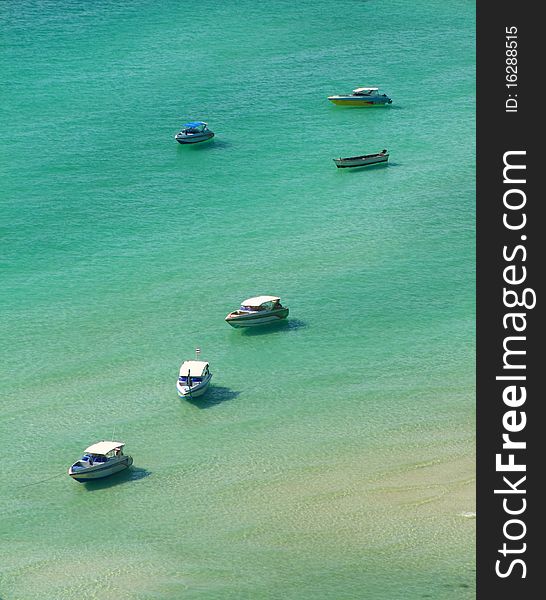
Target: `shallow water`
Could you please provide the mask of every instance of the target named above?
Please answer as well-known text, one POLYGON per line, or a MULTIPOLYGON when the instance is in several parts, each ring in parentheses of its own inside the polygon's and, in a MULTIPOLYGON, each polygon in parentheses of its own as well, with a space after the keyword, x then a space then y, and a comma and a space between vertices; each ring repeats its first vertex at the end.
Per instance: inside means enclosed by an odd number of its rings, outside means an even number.
POLYGON ((4 130, 2 144, 2 266, 3 270, 1 472, 0 599, 333 598, 387 600, 474 598, 474 479, 474 63, 474 7, 473 3, 348 1, 341 12, 323 0, 307 3, 114 3, 4 2, 1 23, 4 130), (111 437, 124 439, 135 464, 130 472, 93 484, 76 484, 65 471, 88 443, 111 437), (291 310, 287 324, 253 331, 233 330, 222 319, 245 298, 262 293, 279 294, 291 310), (213 387, 201 401, 180 401, 174 385, 179 366, 198 346, 211 365, 213 387), (325 97, 362 85, 379 85, 393 98, 392 106, 377 109, 346 109, 330 104, 325 97), (204 118, 217 136, 196 147, 180 147, 172 137, 184 121, 204 118), (355 170, 336 170, 332 158, 382 150, 390 150, 389 166, 355 170))

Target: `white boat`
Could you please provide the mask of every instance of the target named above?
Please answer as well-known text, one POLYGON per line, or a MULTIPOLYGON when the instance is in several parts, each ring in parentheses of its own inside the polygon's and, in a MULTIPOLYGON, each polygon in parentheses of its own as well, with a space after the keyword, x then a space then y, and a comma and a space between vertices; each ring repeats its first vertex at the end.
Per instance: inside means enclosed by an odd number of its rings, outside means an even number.
POLYGON ((385 149, 378 153, 351 157, 333 159, 338 168, 342 168, 359 167, 378 164, 388 162, 389 154, 386 149, 385 149))
POLYGON ((208 124, 201 121, 186 123, 182 128, 175 136, 176 141, 181 144, 191 144, 205 141, 211 139, 215 135, 212 131, 208 129, 208 124))
MULTIPOLYGON (((176 384, 179 397, 183 398, 188 397, 192 398, 201 396, 205 392, 209 385, 212 377, 209 367, 209 362, 198 360, 189 360, 183 362, 179 371, 179 376, 176 384)), ((197 353, 201 352, 197 349, 197 353)))
POLYGON ((264 296, 266 295, 246 299, 241 305, 239 309, 231 312, 225 317, 225 321, 235 328, 262 325, 280 321, 287 318, 289 311, 288 307, 284 307, 280 302, 280 298, 276 296, 264 296))
POLYGON ((132 457, 123 453, 124 442, 115 441, 101 441, 92 445, 85 449, 83 456, 68 469, 68 475, 77 481, 82 482, 103 478, 128 468, 132 465, 133 461, 132 457))
POLYGON ((330 101, 337 105, 354 106, 367 107, 384 106, 393 102, 387 95, 376 87, 361 87, 353 90, 351 94, 336 95, 328 97, 330 101))

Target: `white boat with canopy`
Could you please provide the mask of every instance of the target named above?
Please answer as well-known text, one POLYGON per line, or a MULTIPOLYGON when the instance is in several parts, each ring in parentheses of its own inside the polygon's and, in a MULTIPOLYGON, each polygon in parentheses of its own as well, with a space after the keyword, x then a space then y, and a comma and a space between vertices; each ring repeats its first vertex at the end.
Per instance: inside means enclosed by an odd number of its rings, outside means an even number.
POLYGON ((242 302, 239 309, 231 312, 224 319, 234 328, 255 326, 267 324, 280 321, 287 318, 289 311, 288 307, 283 306, 280 301, 280 297, 263 295, 247 299, 242 302))
POLYGON ((82 482, 102 478, 126 469, 132 465, 133 461, 132 457, 124 454, 123 450, 125 443, 117 441, 100 441, 86 448, 81 458, 72 465, 68 471, 69 476, 77 481, 82 482))
POLYGON ((209 367, 208 361, 194 360, 189 360, 183 362, 180 368, 177 383, 178 396, 182 398, 187 397, 191 398, 201 396, 205 392, 209 385, 212 377, 209 367))

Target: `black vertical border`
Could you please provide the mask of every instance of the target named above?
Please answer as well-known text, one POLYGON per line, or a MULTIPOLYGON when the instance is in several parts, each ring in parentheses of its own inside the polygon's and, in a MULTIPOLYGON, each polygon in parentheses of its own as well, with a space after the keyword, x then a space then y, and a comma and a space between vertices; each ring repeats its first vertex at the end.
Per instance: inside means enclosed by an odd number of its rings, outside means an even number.
MULTIPOLYGON (((544 328, 543 295, 546 258, 546 219, 540 220, 546 206, 545 194, 538 189, 542 171, 546 171, 546 164, 540 166, 539 131, 545 129, 541 90, 546 72, 541 60, 546 54, 542 43, 546 38, 546 29, 541 28, 537 3, 498 0, 477 2, 477 364, 477 596, 479 600, 531 599, 542 596, 542 579, 546 577, 546 565, 542 565, 545 498, 538 490, 545 471, 540 468, 546 430, 543 426, 545 394, 541 384, 541 371, 546 371, 546 356, 541 347, 544 328), (511 475, 495 471, 495 455, 502 452, 503 416, 509 408, 503 403, 502 392, 507 383, 495 379, 503 373, 503 340, 508 334, 503 327, 503 315, 511 310, 503 306, 503 270, 508 264, 503 257, 503 246, 513 247, 519 243, 525 243, 527 254, 525 262, 519 262, 527 268, 527 280, 519 288, 532 287, 538 296, 535 309, 515 309, 526 312, 527 323, 524 361, 526 381, 527 400, 520 410, 525 410, 528 423, 518 439, 527 441, 527 449, 517 451, 516 460, 526 464, 524 489, 527 508, 519 517, 509 516, 503 509, 503 495, 494 493, 494 489, 503 489, 503 475, 511 475), (503 153, 525 149, 526 185, 519 186, 526 194, 525 212, 527 220, 525 231, 511 232, 503 226, 503 196, 508 187, 503 181, 503 153), (517 27, 517 89, 506 87, 506 28, 517 27), (506 540, 502 528, 511 517, 525 521, 526 534, 519 542, 506 540), (503 560, 501 570, 506 571, 512 557, 525 561, 526 575, 524 579, 522 564, 515 565, 510 575, 502 579, 495 571, 496 560, 503 560), (518 111, 507 113, 505 103, 509 93, 517 94, 518 111), (499 552, 505 542, 514 549, 526 544, 525 552, 504 556, 499 552), (526 236, 525 242, 520 241, 523 232, 526 236)), ((513 472, 510 479, 517 480, 513 472)))

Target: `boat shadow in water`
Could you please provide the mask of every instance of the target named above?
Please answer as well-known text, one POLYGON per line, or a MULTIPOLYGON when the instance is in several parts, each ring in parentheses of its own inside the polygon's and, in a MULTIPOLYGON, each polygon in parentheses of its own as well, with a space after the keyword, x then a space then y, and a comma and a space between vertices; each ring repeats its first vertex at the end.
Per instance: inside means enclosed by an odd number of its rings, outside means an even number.
POLYGON ((226 387, 211 385, 205 394, 202 396, 195 398, 186 397, 185 400, 198 408, 203 409, 211 408, 224 402, 232 400, 238 397, 241 392, 232 390, 230 388, 226 387))
POLYGON ((271 334, 283 331, 294 331, 305 328, 309 325, 304 321, 292 318, 288 320, 284 320, 277 323, 271 323, 252 327, 240 328, 242 335, 251 336, 271 334))
POLYGON ((128 469, 102 479, 92 480, 83 482, 84 488, 88 491, 94 491, 109 488, 114 486, 137 481, 145 478, 152 474, 151 472, 142 468, 132 466, 128 469))

